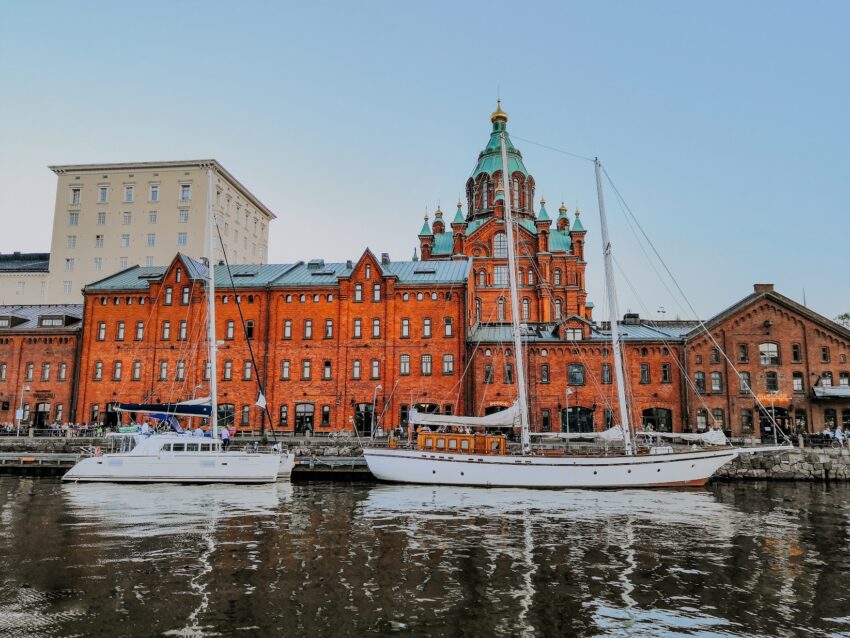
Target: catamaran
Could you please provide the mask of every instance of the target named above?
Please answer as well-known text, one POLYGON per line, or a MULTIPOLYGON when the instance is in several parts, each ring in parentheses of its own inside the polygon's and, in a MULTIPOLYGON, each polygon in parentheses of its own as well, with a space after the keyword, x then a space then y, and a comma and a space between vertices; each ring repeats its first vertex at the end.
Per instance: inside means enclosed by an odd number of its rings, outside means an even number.
POLYGON ((130 482, 223 483, 270 483, 290 476, 294 465, 294 455, 274 448, 272 452, 262 453, 246 450, 229 452, 224 449, 219 433, 217 413, 217 379, 215 325, 215 287, 212 255, 213 251, 215 222, 212 211, 212 168, 207 168, 207 214, 209 229, 207 248, 207 300, 208 304, 207 333, 208 358, 210 363, 210 397, 165 404, 123 403, 116 408, 120 412, 161 415, 170 419, 178 416, 207 418, 210 424, 211 438, 202 438, 173 433, 163 434, 131 433, 108 437, 111 449, 104 452, 99 447, 89 450, 90 454, 82 459, 63 476, 63 481, 82 482, 130 482))
MULTIPOLYGON (((745 448, 732 446, 721 430, 690 434, 654 433, 646 445, 638 445, 630 423, 623 366, 623 350, 617 324, 618 314, 612 255, 604 203, 601 164, 597 158, 594 162, 599 209, 616 384, 621 423, 603 432, 578 434, 574 437, 598 439, 607 444, 603 450, 578 453, 570 451, 533 449, 529 424, 528 403, 517 287, 516 251, 509 179, 503 179, 496 196, 504 200, 512 335, 516 361, 518 396, 511 408, 482 417, 468 417, 411 412, 408 427, 420 429, 412 445, 405 448, 392 439, 389 446, 370 446, 364 449, 364 456, 370 470, 377 479, 388 482, 496 487, 583 488, 618 488, 703 486, 720 467, 744 453, 787 450, 793 446, 782 445, 745 448), (505 434, 488 434, 496 428, 514 429, 519 426, 521 450, 510 452, 505 434), (680 448, 662 443, 661 437, 673 436, 702 445, 680 448)), ((509 174, 505 136, 502 131, 500 141, 503 175, 509 174)))

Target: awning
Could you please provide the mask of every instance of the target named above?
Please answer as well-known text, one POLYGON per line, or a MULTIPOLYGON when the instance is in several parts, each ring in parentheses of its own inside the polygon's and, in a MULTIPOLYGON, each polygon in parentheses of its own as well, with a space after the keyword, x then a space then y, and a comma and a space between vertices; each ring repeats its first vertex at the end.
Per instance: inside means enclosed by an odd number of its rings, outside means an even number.
POLYGON ((812 388, 815 398, 820 398, 827 399, 832 398, 845 399, 850 399, 850 386, 813 386, 812 388))

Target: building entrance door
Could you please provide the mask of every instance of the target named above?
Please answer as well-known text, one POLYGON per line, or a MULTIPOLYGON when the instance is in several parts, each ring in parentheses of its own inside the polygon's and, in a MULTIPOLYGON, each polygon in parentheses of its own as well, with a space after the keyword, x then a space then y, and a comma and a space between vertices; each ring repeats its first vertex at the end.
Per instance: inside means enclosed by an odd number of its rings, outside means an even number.
POLYGON ((35 413, 33 423, 33 427, 37 429, 43 428, 47 426, 49 421, 50 403, 37 403, 35 407, 35 413))
POLYGON ((593 410, 587 407, 575 406, 561 409, 561 431, 570 433, 587 432, 594 432, 593 421, 593 410))
POLYGON ((371 436, 372 427, 373 407, 371 403, 360 403, 356 405, 354 423, 357 431, 366 435, 371 436))

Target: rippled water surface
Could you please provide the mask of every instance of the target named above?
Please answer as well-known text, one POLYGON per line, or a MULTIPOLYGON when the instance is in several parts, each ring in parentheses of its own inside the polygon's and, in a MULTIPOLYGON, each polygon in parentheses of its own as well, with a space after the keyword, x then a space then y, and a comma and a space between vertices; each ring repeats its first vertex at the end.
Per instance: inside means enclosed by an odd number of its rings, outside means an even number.
POLYGON ((706 491, 558 491, 490 490, 321 483, 251 487, 61 485, 57 480, 1 477, 0 490, 0 634, 12 636, 327 636, 400 635, 423 636, 850 636, 850 487, 801 484, 716 484, 706 491))

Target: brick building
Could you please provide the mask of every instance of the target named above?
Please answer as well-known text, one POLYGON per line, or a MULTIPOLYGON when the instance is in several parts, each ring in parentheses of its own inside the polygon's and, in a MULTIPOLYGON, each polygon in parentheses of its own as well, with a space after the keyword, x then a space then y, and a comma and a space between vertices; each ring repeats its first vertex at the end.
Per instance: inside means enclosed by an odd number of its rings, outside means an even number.
POLYGON ((16 422, 16 410, 23 407, 22 425, 40 427, 55 422, 63 423, 74 417, 70 414, 76 393, 75 378, 79 353, 82 305, 0 305, 0 422, 11 425, 16 422))
MULTIPOLYGON (((422 260, 396 262, 365 250, 357 262, 325 263, 322 259, 288 264, 216 266, 217 325, 220 416, 243 427, 318 431, 404 424, 409 409, 481 415, 510 406, 516 395, 516 372, 510 344, 510 311, 499 134, 506 132, 507 115, 499 108, 491 117, 492 133, 466 184, 467 213, 460 202, 448 228, 438 207, 432 224, 427 218, 418 236, 422 260), (261 389, 267 401, 267 410, 255 406, 261 389)), ((717 423, 735 435, 764 434, 765 416, 752 395, 741 395, 733 361, 762 401, 788 429, 821 429, 825 423, 850 421, 850 395, 847 359, 850 332, 765 286, 707 322, 651 321, 629 314, 621 322, 631 420, 663 431, 697 430, 717 423)), ((543 202, 534 210, 535 183, 518 150, 508 141, 512 204, 517 216, 519 306, 527 347, 530 419, 533 430, 599 430, 618 421, 609 325, 594 321, 585 286, 585 230, 577 210, 571 218, 563 204, 553 225, 543 202)), ((87 286, 78 405, 79 419, 114 421, 113 404, 119 401, 163 401, 185 399, 209 393, 204 331, 206 266, 179 253, 168 267, 134 267, 87 286)))

